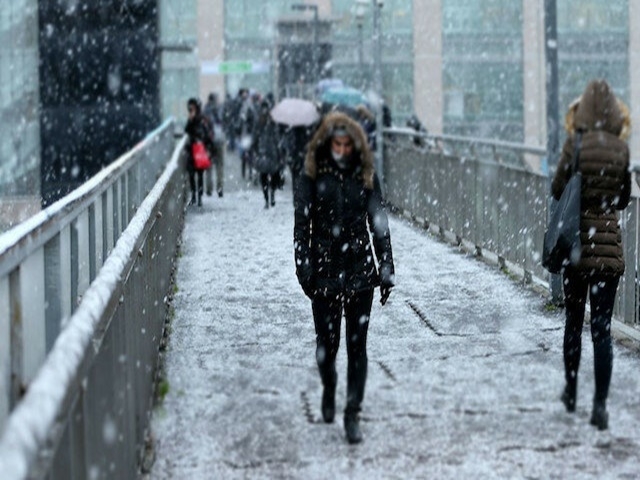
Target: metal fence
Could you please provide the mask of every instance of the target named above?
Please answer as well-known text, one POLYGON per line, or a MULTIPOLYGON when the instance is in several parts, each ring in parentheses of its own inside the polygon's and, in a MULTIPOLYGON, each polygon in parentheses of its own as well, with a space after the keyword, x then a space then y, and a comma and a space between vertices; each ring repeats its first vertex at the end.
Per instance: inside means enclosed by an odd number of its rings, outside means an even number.
POLYGON ((0 238, 0 419, 5 428, 0 443, 0 469, 4 478, 130 478, 135 476, 148 422, 159 346, 167 310, 166 303, 184 211, 184 169, 178 167, 180 146, 176 150, 172 121, 168 121, 138 145, 76 191, 0 238))
MULTIPOLYGON (((467 243, 481 255, 494 255, 499 265, 518 271, 526 282, 537 281, 548 286, 548 274, 541 264, 541 251, 546 224, 549 195, 549 178, 532 170, 526 156, 545 156, 544 149, 509 143, 442 135, 425 135, 406 129, 387 129, 385 133, 385 164, 386 196, 389 203, 408 216, 442 235, 449 234, 460 243, 467 243)), ((633 195, 630 205, 621 215, 625 253, 626 271, 619 288, 615 316, 628 324, 639 327, 638 300, 640 294, 636 277, 640 268, 638 250, 638 228, 640 200, 637 195, 633 195)))

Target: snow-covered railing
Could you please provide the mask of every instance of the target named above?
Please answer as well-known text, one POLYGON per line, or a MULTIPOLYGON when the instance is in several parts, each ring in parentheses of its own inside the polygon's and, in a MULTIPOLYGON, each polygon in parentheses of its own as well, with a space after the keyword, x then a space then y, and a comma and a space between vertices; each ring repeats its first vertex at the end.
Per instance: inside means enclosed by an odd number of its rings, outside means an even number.
MULTIPOLYGON (((493 256, 499 265, 517 272, 528 282, 537 282, 548 286, 548 274, 541 265, 541 251, 546 223, 549 194, 549 180, 547 176, 533 171, 525 166, 525 155, 543 156, 547 153, 541 148, 502 142, 445 135, 434 135, 419 133, 410 129, 386 129, 385 164, 386 195, 389 203, 411 218, 442 235, 451 235, 456 241, 467 245, 481 255, 493 256), (520 167, 517 161, 502 162, 507 157, 513 159, 523 159, 520 167)), ((638 253, 640 198, 633 194, 629 207, 622 216, 623 240, 625 248, 626 272, 619 289, 615 315, 627 325, 639 326, 638 309, 640 294, 636 278, 640 269, 640 257, 638 253)))
POLYGON ((137 467, 137 455, 147 424, 159 343, 166 314, 165 298, 168 293, 183 212, 183 169, 177 168, 179 149, 175 149, 173 121, 169 120, 135 147, 74 192, 0 238, 0 432, 0 473, 6 478, 130 478, 137 467))

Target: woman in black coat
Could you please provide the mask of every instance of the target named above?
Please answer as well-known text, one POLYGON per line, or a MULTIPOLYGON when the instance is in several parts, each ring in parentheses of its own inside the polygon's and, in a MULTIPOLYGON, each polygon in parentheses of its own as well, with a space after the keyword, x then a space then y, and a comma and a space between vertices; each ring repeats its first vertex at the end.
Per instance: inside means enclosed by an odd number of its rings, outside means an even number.
POLYGON ((325 422, 332 422, 335 414, 335 391, 337 380, 335 361, 339 345, 341 316, 345 313, 348 363, 347 376, 347 402, 344 412, 344 425, 347 439, 351 444, 362 441, 358 416, 364 394, 367 369, 366 341, 374 288, 380 285, 382 305, 386 302, 394 283, 394 269, 388 221, 383 205, 379 181, 374 171, 372 155, 364 132, 357 122, 342 113, 328 113, 310 143, 304 166, 295 194, 295 216, 294 239, 297 277, 306 295, 311 299, 316 333, 316 358, 324 388, 322 400, 322 414, 325 422), (374 250, 378 263, 379 270, 374 262, 374 250))
POLYGON ((213 137, 213 133, 207 121, 202 114, 201 103, 197 98, 190 98, 187 103, 188 113, 188 120, 185 129, 185 133, 189 136, 185 146, 187 153, 187 169, 191 191, 191 196, 190 205, 196 204, 196 173, 198 177, 197 193, 198 193, 197 201, 199 206, 202 204, 203 186, 203 171, 195 168, 192 150, 193 145, 197 142, 203 142, 207 150, 210 157, 214 151, 213 137))

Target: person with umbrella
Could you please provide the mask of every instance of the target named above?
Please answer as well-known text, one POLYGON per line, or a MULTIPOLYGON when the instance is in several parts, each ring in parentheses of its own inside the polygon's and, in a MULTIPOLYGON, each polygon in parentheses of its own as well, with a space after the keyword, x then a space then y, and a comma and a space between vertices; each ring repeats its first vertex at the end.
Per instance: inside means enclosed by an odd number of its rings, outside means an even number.
POLYGON ((335 394, 337 379, 335 364, 340 338, 340 327, 343 310, 345 315, 348 364, 347 371, 347 400, 344 412, 344 427, 348 443, 359 443, 362 439, 359 423, 359 413, 364 394, 367 371, 367 358, 366 345, 369 320, 375 287, 380 285, 381 303, 385 304, 394 285, 394 266, 388 220, 383 204, 379 180, 374 170, 373 159, 365 134, 358 122, 341 112, 333 112, 326 115, 309 145, 302 174, 295 195, 294 243, 296 274, 304 293, 311 299, 316 335, 316 359, 324 389, 321 406, 322 416, 326 423, 333 422, 335 413, 335 394), (374 251, 378 266, 374 262, 374 251))
POLYGON ((285 98, 271 110, 271 117, 278 123, 284 127, 281 144, 284 157, 287 159, 291 174, 293 192, 295 192, 300 174, 302 171, 307 145, 315 129, 320 116, 314 104, 306 100, 294 98, 285 98))

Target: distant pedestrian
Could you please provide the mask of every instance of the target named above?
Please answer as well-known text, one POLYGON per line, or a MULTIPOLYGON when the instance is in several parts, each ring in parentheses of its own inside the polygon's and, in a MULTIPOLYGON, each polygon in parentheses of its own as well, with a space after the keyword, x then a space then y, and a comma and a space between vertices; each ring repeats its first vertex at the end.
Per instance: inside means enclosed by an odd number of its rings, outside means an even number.
POLYGON ((608 428, 608 415, 606 404, 612 372, 613 354, 610 327, 617 287, 625 268, 619 219, 616 210, 622 210, 628 205, 631 191, 631 181, 629 169, 629 149, 623 138, 628 135, 630 123, 627 108, 616 98, 606 81, 598 80, 589 83, 578 102, 573 104, 565 118, 568 134, 552 185, 553 197, 559 199, 572 174, 572 155, 577 142, 580 146, 578 159, 579 169, 582 174, 580 238, 582 246, 581 256, 577 264, 567 266, 563 272, 566 318, 563 347, 566 384, 561 399, 569 413, 575 411, 576 405, 578 371, 581 353, 581 334, 583 328, 586 298, 589 294, 591 311, 590 320, 594 354, 595 390, 590 423, 602 431, 608 428))
POLYGON ((239 139, 238 148, 241 161, 241 168, 242 178, 252 179, 253 162, 252 155, 255 138, 255 132, 257 117, 256 107, 255 102, 256 98, 255 94, 251 96, 247 89, 241 89, 240 93, 241 97, 241 106, 238 118, 238 128, 236 132, 239 139))
POLYGON ((291 174, 292 190, 294 194, 297 187, 298 181, 303 170, 304 160, 306 155, 307 147, 317 125, 303 126, 287 127, 282 134, 281 150, 291 174))
POLYGON ((224 155, 225 151, 224 144, 224 132, 222 126, 222 118, 221 109, 218 102, 217 97, 214 93, 211 93, 208 98, 203 110, 203 114, 209 123, 213 137, 212 166, 206 172, 206 193, 211 197, 213 189, 213 171, 215 168, 216 176, 216 190, 218 197, 223 197, 224 175, 224 155))
POLYGON ((383 204, 379 180, 374 171, 372 154, 368 146, 365 133, 357 122, 342 113, 336 112, 326 115, 310 143, 304 167, 296 192, 294 238, 296 274, 304 292, 311 300, 316 334, 316 359, 324 389, 321 408, 324 421, 329 423, 334 421, 337 378, 335 362, 340 340, 341 321, 343 310, 345 315, 348 364, 347 371, 347 398, 344 414, 344 427, 348 443, 359 443, 362 439, 359 423, 359 414, 364 395, 367 371, 367 355, 366 346, 369 321, 375 287, 380 285, 381 303, 385 305, 394 284, 394 267, 388 221, 383 204), (374 260, 374 250, 379 266, 379 271, 374 260))
POLYGON ((212 133, 207 121, 202 114, 202 109, 200 100, 196 98, 190 98, 187 103, 188 115, 188 120, 184 130, 188 137, 185 147, 187 151, 187 169, 191 192, 190 206, 197 202, 198 206, 202 206, 203 184, 203 174, 204 170, 196 169, 193 156, 192 149, 193 145, 198 142, 202 142, 206 148, 210 157, 214 149, 212 138, 212 133), (197 177, 197 186, 196 183, 196 175, 197 177))
POLYGON ((280 185, 282 172, 284 165, 278 147, 278 127, 271 118, 269 114, 271 106, 267 100, 263 100, 260 104, 258 117, 255 130, 255 137, 252 154, 253 162, 254 167, 260 175, 260 179, 265 202, 265 209, 268 209, 270 205, 275 207, 275 192, 280 185))

